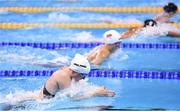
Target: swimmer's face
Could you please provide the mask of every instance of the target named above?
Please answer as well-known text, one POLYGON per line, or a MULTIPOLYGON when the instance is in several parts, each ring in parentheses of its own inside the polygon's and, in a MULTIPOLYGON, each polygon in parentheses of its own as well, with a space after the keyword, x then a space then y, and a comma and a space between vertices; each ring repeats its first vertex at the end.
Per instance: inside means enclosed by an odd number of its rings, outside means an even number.
POLYGON ((78 81, 82 79, 85 79, 86 75, 84 74, 80 74, 76 72, 74 72, 74 77, 75 81, 78 81))

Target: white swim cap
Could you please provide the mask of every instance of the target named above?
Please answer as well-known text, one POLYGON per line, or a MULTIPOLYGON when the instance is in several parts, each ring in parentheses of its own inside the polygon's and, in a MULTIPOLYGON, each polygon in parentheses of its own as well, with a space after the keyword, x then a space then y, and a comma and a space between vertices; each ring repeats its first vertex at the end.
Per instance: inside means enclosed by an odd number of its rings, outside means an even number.
POLYGON ((111 44, 121 41, 121 37, 120 33, 115 30, 108 30, 110 31, 106 31, 103 35, 104 41, 104 43, 109 44, 111 44))
POLYGON ((80 54, 76 54, 71 62, 70 68, 74 71, 78 73, 82 73, 80 74, 84 73, 87 74, 90 72, 90 65, 88 61, 84 56, 80 54))

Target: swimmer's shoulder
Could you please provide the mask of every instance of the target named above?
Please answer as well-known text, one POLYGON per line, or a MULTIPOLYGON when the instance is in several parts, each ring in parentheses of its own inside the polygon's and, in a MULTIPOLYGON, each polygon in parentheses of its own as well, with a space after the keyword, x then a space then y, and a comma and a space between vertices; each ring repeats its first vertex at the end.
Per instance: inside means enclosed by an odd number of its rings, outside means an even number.
POLYGON ((65 76, 66 74, 65 75, 66 71, 65 73, 64 68, 62 68, 54 72, 52 76, 56 77, 65 76))
POLYGON ((111 52, 108 48, 104 47, 102 48, 100 53, 104 56, 106 56, 110 54, 111 52))

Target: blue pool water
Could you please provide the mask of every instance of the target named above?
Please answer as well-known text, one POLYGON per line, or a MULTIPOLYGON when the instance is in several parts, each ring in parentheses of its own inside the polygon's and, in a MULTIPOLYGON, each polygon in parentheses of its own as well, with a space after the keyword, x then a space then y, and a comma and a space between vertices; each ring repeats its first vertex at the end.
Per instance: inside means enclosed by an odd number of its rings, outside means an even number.
MULTIPOLYGON (((79 101, 74 101, 67 98, 62 98, 60 99, 57 97, 51 100, 39 101, 30 101, 18 102, 26 98, 38 94, 39 89, 41 88, 48 77, 28 77, 1 77, 0 80, 1 87, 0 88, 0 106, 7 106, 11 104, 13 110, 74 110, 78 109, 87 110, 96 110, 101 108, 114 109, 155 109, 153 108, 162 109, 180 109, 179 103, 180 103, 180 80, 141 79, 138 79, 94 77, 90 77, 88 82, 97 85, 106 87, 113 90, 116 94, 114 98, 96 97, 79 101)), ((115 53, 98 68, 101 69, 126 70, 145 71, 180 72, 180 60, 179 62, 180 53, 179 49, 162 49, 122 48, 115 53)), ((143 23, 144 19, 153 18, 157 13, 109 13, 81 11, 54 11, 38 13, 21 13, 4 11, 0 11, 0 23, 100 23, 104 20, 110 19, 115 20, 120 20, 126 23, 143 23)), ((63 49, 50 50, 30 47, 12 46, 0 46, 0 71, 7 70, 57 70, 59 67, 51 68, 38 66, 39 63, 47 63, 56 61, 57 58, 61 57, 61 62, 65 62, 70 61, 73 56, 77 53, 85 54, 93 48, 63 49)), ((101 39, 104 32, 113 28, 89 29, 61 28, 39 27, 33 27, 35 28, 13 29, 0 29, 0 42, 8 42, 43 43, 76 42, 94 42, 92 41, 101 39)), ((136 1, 132 0, 114 0, 109 3, 101 0, 80 0, 77 2, 62 2, 54 0, 49 0, 45 1, 41 0, 15 0, 11 1, 3 0, 0 3, 0 7, 145 7, 162 6, 171 0, 153 0, 149 1, 141 0, 136 1)), ((123 43, 161 43, 165 44, 170 43, 180 43, 180 38, 175 38, 162 36, 144 37, 144 35, 140 35, 133 39, 128 39, 121 42, 123 43)), ((176 22, 180 21, 179 12, 172 20, 176 22)), ((127 30, 126 28, 114 28, 120 32, 127 30)), ((173 2, 180 6, 180 0, 174 0, 173 2)))

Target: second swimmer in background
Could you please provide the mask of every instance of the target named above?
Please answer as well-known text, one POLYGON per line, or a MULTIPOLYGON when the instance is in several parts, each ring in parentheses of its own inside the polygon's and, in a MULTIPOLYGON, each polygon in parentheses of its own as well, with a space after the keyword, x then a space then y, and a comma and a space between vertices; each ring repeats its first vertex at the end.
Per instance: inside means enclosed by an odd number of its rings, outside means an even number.
MULTIPOLYGON (((157 22, 151 19, 149 19, 145 21, 143 26, 139 27, 137 27, 131 28, 121 34, 118 32, 114 30, 111 30, 104 33, 103 37, 105 42, 103 43, 105 44, 96 47, 91 51, 87 54, 86 55, 86 56, 90 63, 97 65, 103 64, 101 63, 107 58, 120 47, 121 40, 133 37, 135 35, 138 33, 140 33, 145 29, 151 28, 158 29, 158 25, 157 22)), ((161 30, 161 34, 164 35, 174 37, 180 37, 180 32, 177 30, 168 30, 170 29, 162 31, 161 30)), ((158 30, 157 33, 158 34, 159 34, 158 30)), ((159 25, 161 25, 160 23, 159 25)))
POLYGON ((175 5, 177 4, 175 4, 171 2, 169 3, 163 7, 163 12, 157 15, 154 19, 155 21, 163 23, 172 23, 172 21, 170 20, 175 14, 176 16, 177 10, 178 12, 178 7, 175 5))
POLYGON ((121 40, 121 36, 118 32, 114 30, 110 30, 110 31, 105 32, 103 36, 104 40, 104 44, 96 47, 91 51, 87 54, 86 55, 87 58, 90 63, 97 65, 99 65, 114 52, 119 48, 121 40))

